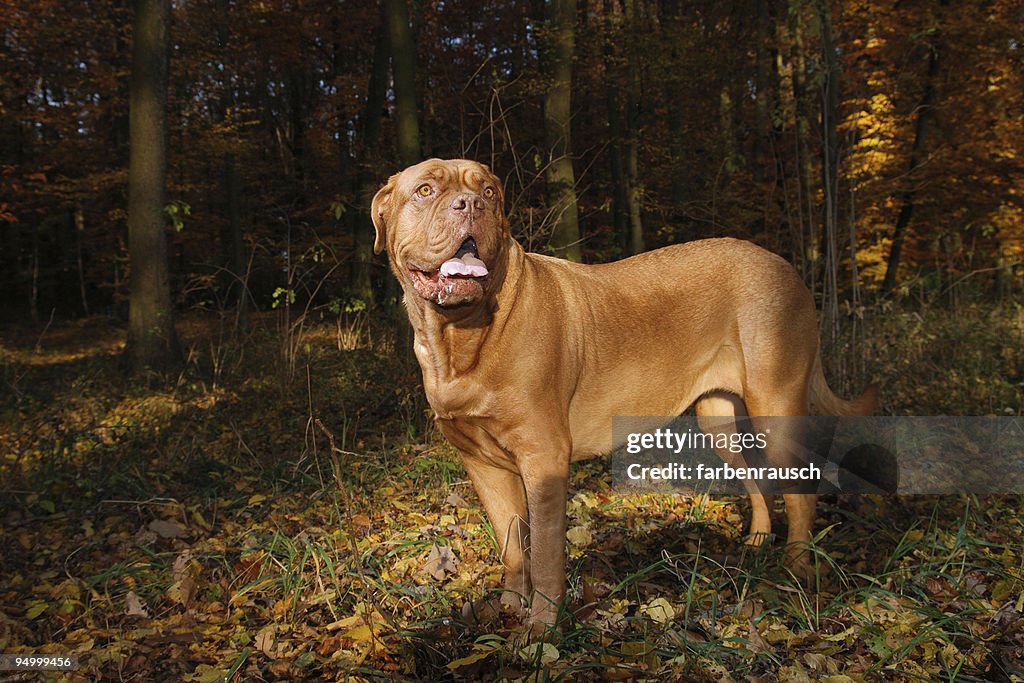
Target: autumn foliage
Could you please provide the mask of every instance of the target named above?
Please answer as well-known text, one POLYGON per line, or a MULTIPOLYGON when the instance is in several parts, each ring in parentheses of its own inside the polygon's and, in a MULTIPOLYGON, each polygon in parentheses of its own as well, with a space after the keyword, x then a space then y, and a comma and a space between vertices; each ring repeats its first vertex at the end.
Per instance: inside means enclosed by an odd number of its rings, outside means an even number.
POLYGON ((826 498, 812 548, 819 583, 810 591, 780 566, 778 542, 759 554, 741 550, 745 502, 730 498, 618 495, 601 459, 572 469, 567 540, 572 614, 553 642, 528 643, 510 617, 483 625, 464 619, 463 607, 501 585, 493 533, 452 448, 435 432, 394 311, 398 294, 382 259, 373 257, 368 197, 408 158, 467 156, 487 163, 504 181, 514 233, 530 250, 552 252, 560 196, 575 196, 581 259, 594 263, 693 238, 730 235, 754 240, 794 262, 822 308, 824 361, 837 388, 877 382, 885 414, 1021 415, 1024 410, 1024 13, 1012 0, 845 0, 577 0, 572 27, 569 148, 545 121, 553 46, 567 26, 552 30, 549 2, 196 0, 171 3, 165 217, 171 292, 185 358, 170 374, 129 379, 121 366, 132 266, 128 250, 129 122, 134 6, 122 0, 6 0, 0 4, 0 564, 0 652, 75 654, 80 667, 57 680, 828 680, 1024 680, 1024 609, 1019 498, 826 498), (572 176, 572 193, 551 180, 572 176))
MULTIPOLYGON (((839 300, 881 288, 899 231, 904 247, 893 271, 893 288, 978 286, 982 292, 1020 293, 1022 96, 1021 19, 1016 3, 835 3, 768 0, 737 2, 579 2, 572 70, 572 149, 584 259, 595 262, 620 257, 642 242, 648 247, 704 236, 730 234, 754 239, 794 260, 812 285, 835 289, 839 300)), ((383 299, 384 270, 377 261, 369 275, 358 272, 366 256, 366 194, 397 168, 396 115, 388 86, 390 61, 381 10, 373 4, 318 0, 299 3, 206 1, 174 5, 168 120, 170 165, 167 204, 172 286, 179 306, 237 301, 242 277, 255 307, 270 308, 280 287, 308 297, 313 288, 289 279, 298 262, 318 252, 338 267, 320 298, 367 299, 375 295, 357 280, 365 276, 383 299)), ((119 2, 90 1, 86 12, 66 13, 61 3, 12 1, 0 8, 3 107, 0 111, 0 275, 8 315, 69 316, 98 311, 120 314, 126 295, 127 100, 132 10, 119 2)), ((550 34, 543 10, 525 3, 418 3, 411 12, 420 156, 468 156, 487 162, 506 180, 516 233, 534 249, 545 250, 554 220, 545 172, 555 160, 544 134, 542 106, 550 82, 542 56, 550 34)))

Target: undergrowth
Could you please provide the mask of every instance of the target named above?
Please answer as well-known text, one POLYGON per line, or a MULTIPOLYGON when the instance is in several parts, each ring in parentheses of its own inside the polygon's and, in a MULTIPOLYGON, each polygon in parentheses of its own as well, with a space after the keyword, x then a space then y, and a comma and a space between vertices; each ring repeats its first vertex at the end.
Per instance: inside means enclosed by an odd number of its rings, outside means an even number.
MULTIPOLYGON (((813 591, 794 579, 781 562, 780 542, 755 552, 741 544, 747 502, 733 498, 617 495, 604 459, 573 466, 569 507, 570 603, 562 631, 545 642, 527 643, 510 617, 480 626, 461 617, 464 604, 499 590, 501 574, 492 531, 453 451, 432 429, 415 366, 396 359, 385 334, 366 323, 307 325, 282 359, 279 327, 263 319, 244 337, 229 333, 215 318, 194 318, 180 326, 191 353, 186 371, 175 378, 125 381, 117 361, 124 332, 97 320, 40 331, 7 330, 0 349, 4 401, 0 405, 0 652, 75 654, 80 667, 59 680, 652 680, 1024 680, 1024 586, 1019 497, 833 497, 822 500, 812 553, 819 571, 813 591)), ((1021 414, 1021 311, 978 307, 965 311, 879 311, 869 315, 865 366, 883 392, 885 412, 895 414, 1021 414)))

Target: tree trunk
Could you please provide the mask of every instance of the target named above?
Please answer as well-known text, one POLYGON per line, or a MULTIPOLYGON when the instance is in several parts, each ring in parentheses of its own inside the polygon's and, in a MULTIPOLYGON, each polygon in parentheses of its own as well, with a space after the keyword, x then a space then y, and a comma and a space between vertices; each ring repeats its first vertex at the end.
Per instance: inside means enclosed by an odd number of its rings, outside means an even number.
POLYGON ((755 181, 764 182, 768 177, 767 151, 772 130, 770 117, 771 99, 769 91, 770 67, 769 35, 773 35, 768 0, 757 0, 756 57, 755 92, 755 132, 753 148, 753 166, 755 181))
POLYGON ((625 168, 628 191, 627 195, 630 236, 630 254, 638 254, 645 250, 642 221, 642 201, 643 191, 639 174, 639 158, 640 136, 639 124, 640 104, 642 98, 639 65, 640 58, 637 48, 639 37, 645 33, 641 30, 637 0, 624 0, 624 8, 627 14, 630 27, 627 71, 628 81, 626 104, 626 148, 625 168))
MULTIPOLYGON (((907 175, 911 177, 922 162, 925 154, 925 139, 933 116, 936 97, 936 83, 940 68, 941 36, 937 31, 929 46, 928 67, 923 95, 917 110, 913 141, 907 175)), ((902 248, 915 206, 915 191, 912 187, 898 194, 900 209, 894 229, 891 248, 886 271, 882 286, 882 295, 888 295, 895 288, 902 248)), ((948 4, 948 0, 942 0, 941 4, 944 8, 948 4)))
POLYGON ((574 47, 574 30, 576 18, 576 0, 551 0, 548 4, 548 33, 545 52, 546 70, 551 81, 543 102, 546 139, 550 157, 546 170, 546 179, 553 215, 553 228, 550 243, 555 255, 577 262, 582 261, 577 200, 575 189, 575 178, 571 154, 571 82, 574 47))
MULTIPOLYGON (((381 114, 386 102, 389 45, 386 8, 382 5, 380 23, 377 33, 372 69, 369 80, 367 98, 361 121, 362 139, 357 152, 359 172, 358 189, 361 205, 368 206, 379 181, 372 162, 380 157, 381 114)), ((368 212, 360 211, 358 218, 354 223, 354 255, 351 275, 353 295, 369 306, 373 305, 375 299, 372 280, 374 230, 368 212)))
MULTIPOLYGON (((230 279, 226 284, 227 300, 235 302, 238 327, 247 328, 248 320, 247 262, 241 222, 241 191, 237 168, 236 154, 232 151, 226 151, 222 159, 225 224, 226 229, 222 236, 222 262, 230 279)), ((226 61, 231 17, 228 0, 216 0, 218 46, 222 53, 220 58, 226 61)), ((225 63, 223 90, 219 103, 220 107, 219 117, 223 123, 233 115, 234 103, 234 91, 229 72, 225 63)))
POLYGON ((88 316, 90 312, 88 301, 84 269, 83 248, 83 244, 85 228, 84 208, 79 201, 75 206, 74 213, 74 226, 75 238, 76 260, 79 293, 81 300, 83 315, 88 316))
POLYGON ((827 0, 818 0, 817 10, 821 33, 824 79, 822 83, 821 112, 822 158, 821 180, 823 200, 821 215, 822 272, 824 276, 823 290, 822 327, 829 332, 830 340, 833 344, 838 336, 838 240, 837 236, 838 208, 838 175, 837 122, 839 97, 839 68, 837 52, 833 36, 831 11, 827 0))
POLYGON ((623 253, 629 253, 628 211, 628 191, 623 163, 623 128, 619 85, 617 81, 619 71, 616 64, 615 44, 621 40, 621 31, 615 19, 615 10, 612 0, 603 0, 605 31, 603 49, 606 103, 608 111, 610 168, 612 179, 612 202, 613 228, 616 239, 621 241, 623 253))
POLYGON ((166 371, 178 366, 181 358, 170 295, 167 250, 164 221, 166 166, 166 115, 170 0, 137 0, 133 34, 131 87, 129 111, 130 142, 128 214, 130 271, 129 333, 125 352, 132 371, 138 373, 147 370, 166 371))
POLYGON ((806 75, 807 71, 805 45, 801 14, 803 6, 802 0, 780 0, 786 4, 778 9, 788 17, 788 22, 779 22, 780 29, 784 27, 788 28, 789 62, 783 71, 791 76, 780 90, 784 98, 791 103, 797 178, 797 225, 794 233, 800 246, 799 253, 803 276, 813 293, 817 291, 817 270, 819 250, 818 233, 812 180, 814 172, 810 150, 810 106, 806 75))
MULTIPOLYGON (((688 142, 686 132, 686 108, 683 95, 684 68, 681 50, 680 24, 682 20, 679 0, 665 0, 662 21, 662 28, 665 33, 664 42, 669 59, 668 72, 665 78, 665 91, 667 102, 667 117, 671 171, 671 196, 673 216, 680 217, 688 197, 687 182, 686 150, 688 142)), ((690 236, 688 231, 680 235, 681 241, 686 239, 690 236)))
MULTIPOLYGON (((403 168, 421 161, 420 141, 415 87, 416 83, 415 64, 416 48, 409 22, 408 8, 405 0, 386 0, 387 27, 394 85, 398 161, 403 168)), ((411 359, 412 331, 407 316, 402 314, 401 291, 395 278, 388 277, 386 295, 389 302, 393 302, 392 314, 394 318, 396 335, 395 346, 401 357, 407 360, 411 359)))
POLYGON ((386 0, 387 23, 393 73, 395 98, 397 150, 400 164, 404 167, 418 163, 421 159, 419 126, 416 99, 416 87, 415 72, 416 48, 409 23, 408 9, 405 0, 386 0))

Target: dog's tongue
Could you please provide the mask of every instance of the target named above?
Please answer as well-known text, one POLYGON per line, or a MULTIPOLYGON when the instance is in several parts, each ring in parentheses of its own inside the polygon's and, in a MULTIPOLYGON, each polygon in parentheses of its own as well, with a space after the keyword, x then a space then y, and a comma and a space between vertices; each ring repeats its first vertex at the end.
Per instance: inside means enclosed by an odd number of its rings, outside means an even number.
POLYGON ((440 266, 440 274, 447 276, 457 276, 480 277, 486 276, 489 272, 485 264, 472 253, 468 253, 462 256, 449 259, 440 266))

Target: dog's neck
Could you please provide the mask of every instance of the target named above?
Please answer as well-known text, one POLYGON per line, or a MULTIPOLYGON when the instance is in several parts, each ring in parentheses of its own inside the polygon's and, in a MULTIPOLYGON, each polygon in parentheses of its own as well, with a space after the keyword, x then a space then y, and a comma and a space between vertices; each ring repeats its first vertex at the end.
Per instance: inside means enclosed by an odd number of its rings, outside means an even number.
POLYGON ((408 283, 402 282, 409 319, 415 335, 415 350, 426 379, 434 376, 440 381, 449 381, 472 370, 477 363, 482 349, 491 335, 499 334, 508 315, 514 305, 526 252, 510 237, 496 262, 490 265, 490 281, 484 298, 478 303, 450 308, 444 308, 421 298, 408 283))

